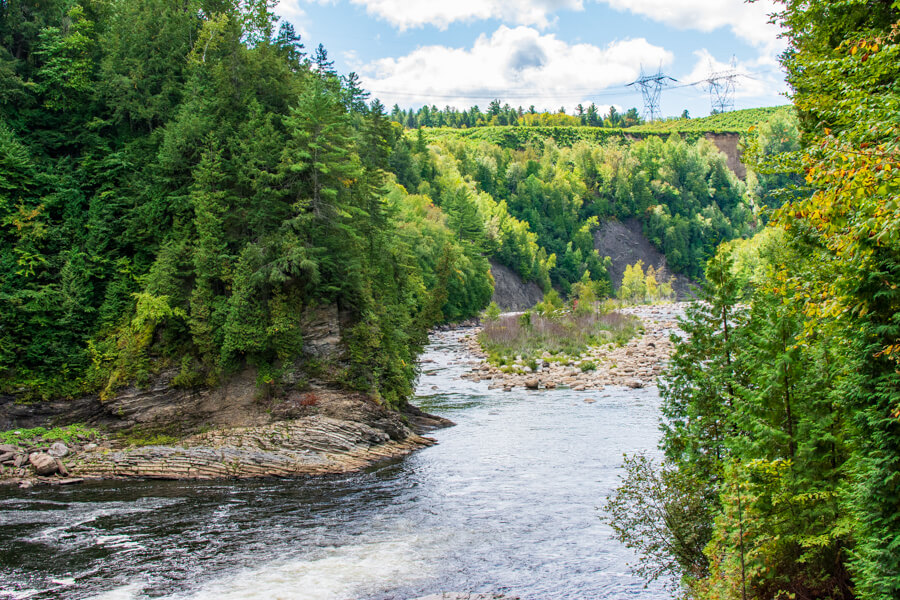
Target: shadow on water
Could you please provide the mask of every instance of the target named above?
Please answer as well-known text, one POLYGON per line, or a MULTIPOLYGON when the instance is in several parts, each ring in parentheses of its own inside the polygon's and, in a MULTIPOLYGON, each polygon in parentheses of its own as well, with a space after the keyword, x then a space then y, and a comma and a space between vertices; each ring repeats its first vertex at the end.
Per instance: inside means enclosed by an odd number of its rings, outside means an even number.
POLYGON ((563 389, 539 392, 487 390, 487 382, 474 383, 457 378, 467 369, 458 332, 438 335, 423 358, 428 361, 418 389, 420 406, 454 420, 458 425, 432 434, 440 443, 403 459, 384 463, 357 474, 308 479, 204 482, 139 481, 95 483, 72 488, 0 489, 0 598, 156 598, 203 599, 272 598, 322 600, 381 600, 409 598, 445 590, 494 591, 518 595, 525 599, 664 599, 665 591, 631 576, 627 563, 635 558, 612 539, 610 529, 600 520, 598 507, 617 481, 623 453, 655 448, 658 407, 655 389, 576 392, 563 389))

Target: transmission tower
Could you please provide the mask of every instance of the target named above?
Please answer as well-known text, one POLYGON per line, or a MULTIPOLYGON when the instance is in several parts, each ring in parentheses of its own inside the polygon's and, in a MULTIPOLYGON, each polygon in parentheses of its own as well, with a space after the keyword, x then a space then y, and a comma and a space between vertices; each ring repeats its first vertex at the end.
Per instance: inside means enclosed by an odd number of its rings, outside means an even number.
POLYGON ((660 103, 661 89, 671 81, 675 82, 677 80, 669 76, 663 74, 660 66, 656 74, 650 75, 645 75, 642 66, 640 78, 633 82, 626 85, 630 86, 637 85, 641 89, 645 110, 645 117, 650 121, 654 121, 660 117, 660 103))
POLYGON ((740 76, 736 69, 736 58, 732 57, 729 70, 714 72, 712 62, 710 60, 710 75, 706 81, 711 101, 711 109, 713 113, 723 113, 734 109, 735 80, 740 76))

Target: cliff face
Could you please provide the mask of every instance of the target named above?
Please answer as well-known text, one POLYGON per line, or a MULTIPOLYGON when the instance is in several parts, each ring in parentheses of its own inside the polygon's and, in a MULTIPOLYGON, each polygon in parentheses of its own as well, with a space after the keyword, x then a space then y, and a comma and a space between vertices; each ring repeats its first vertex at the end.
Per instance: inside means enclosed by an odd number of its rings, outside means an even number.
MULTIPOLYGON (((643 261, 643 270, 652 265, 657 272, 657 281, 664 281, 673 275, 668 268, 665 255, 658 251, 643 234, 640 222, 635 219, 629 219, 623 222, 612 221, 604 222, 594 235, 594 244, 601 257, 610 256, 611 264, 609 271, 613 287, 616 291, 621 285, 626 267, 635 264, 638 260, 643 261)), ((674 274, 673 288, 678 299, 692 298, 690 288, 692 283, 690 279, 680 274, 674 274)))
POLYGON ((272 392, 267 392, 258 387, 256 371, 249 368, 232 376, 215 388, 181 388, 173 385, 178 369, 161 371, 147 386, 131 386, 120 389, 112 397, 102 401, 96 396, 23 405, 15 403, 12 397, 0 397, 0 430, 22 427, 26 428, 79 422, 103 427, 113 431, 139 429, 162 430, 178 435, 187 435, 201 428, 218 427, 245 427, 262 425, 293 416, 283 413, 286 407, 302 402, 304 393, 325 390, 337 391, 337 386, 326 381, 306 381, 304 371, 309 360, 339 368, 343 364, 341 338, 341 316, 334 305, 304 311, 302 322, 304 355, 286 377, 285 384, 272 392))
POLYGON ((706 133, 705 137, 714 143, 719 150, 727 157, 727 165, 741 180, 745 179, 747 174, 746 167, 741 160, 742 154, 740 147, 740 141, 741 135, 737 133, 706 133))
POLYGON ((502 311, 522 311, 532 307, 543 299, 543 293, 540 287, 534 282, 524 282, 516 272, 494 260, 491 260, 491 272, 495 282, 492 300, 499 306, 502 311))

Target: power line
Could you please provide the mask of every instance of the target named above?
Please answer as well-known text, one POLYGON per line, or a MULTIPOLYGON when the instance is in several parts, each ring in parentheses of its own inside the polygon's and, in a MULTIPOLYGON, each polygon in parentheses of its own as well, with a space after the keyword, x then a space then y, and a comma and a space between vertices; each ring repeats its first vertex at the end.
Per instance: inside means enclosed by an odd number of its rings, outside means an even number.
POLYGON ((660 112, 660 103, 661 89, 665 86, 667 86, 669 81, 677 82, 677 80, 662 73, 661 64, 659 69, 655 75, 645 75, 641 65, 641 77, 626 86, 636 86, 640 87, 645 107, 645 115, 650 122, 655 121, 661 116, 660 112))
MULTIPOLYGON (((654 113, 659 114, 659 98, 662 87, 668 90, 677 90, 696 87, 701 85, 710 86, 710 80, 728 75, 730 83, 728 91, 731 95, 728 105, 733 107, 734 80, 741 77, 749 79, 762 80, 751 74, 727 71, 720 73, 711 73, 707 79, 673 85, 669 84, 678 80, 661 73, 647 76, 642 73, 641 78, 627 85, 603 88, 602 91, 592 92, 595 88, 568 88, 557 93, 536 93, 523 89, 509 90, 477 91, 473 92, 461 91, 453 93, 430 93, 418 91, 374 89, 367 90, 373 95, 394 96, 413 98, 428 98, 448 100, 465 99, 490 100, 543 99, 583 99, 621 97, 629 93, 634 93, 634 86, 641 87, 642 97, 646 88, 651 95, 650 102, 645 101, 645 110, 651 108, 647 105, 653 103, 654 113), (662 77, 662 83, 657 90, 655 81, 657 77, 662 77)), ((724 83, 720 83, 723 94, 726 90, 724 83)))

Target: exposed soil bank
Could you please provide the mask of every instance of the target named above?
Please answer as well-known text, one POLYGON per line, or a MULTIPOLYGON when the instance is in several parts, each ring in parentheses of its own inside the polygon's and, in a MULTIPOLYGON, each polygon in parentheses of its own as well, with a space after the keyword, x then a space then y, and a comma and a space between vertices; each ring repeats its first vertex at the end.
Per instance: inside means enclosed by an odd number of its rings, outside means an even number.
POLYGON ((642 261, 644 270, 651 266, 655 268, 657 282, 667 281, 670 276, 674 276, 673 289, 680 300, 693 298, 691 290, 693 282, 683 274, 674 274, 669 270, 666 257, 644 236, 642 226, 637 219, 631 218, 624 221, 611 220, 603 223, 594 233, 594 246, 601 257, 609 256, 611 260, 609 272, 613 287, 616 291, 621 285, 626 267, 642 261))

